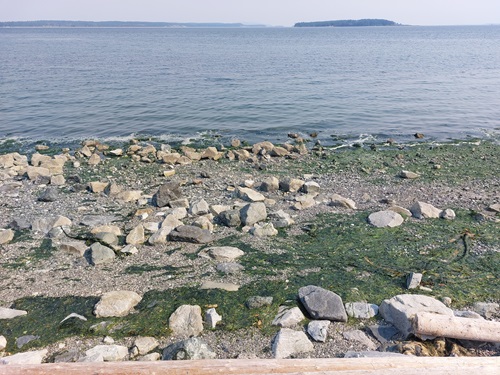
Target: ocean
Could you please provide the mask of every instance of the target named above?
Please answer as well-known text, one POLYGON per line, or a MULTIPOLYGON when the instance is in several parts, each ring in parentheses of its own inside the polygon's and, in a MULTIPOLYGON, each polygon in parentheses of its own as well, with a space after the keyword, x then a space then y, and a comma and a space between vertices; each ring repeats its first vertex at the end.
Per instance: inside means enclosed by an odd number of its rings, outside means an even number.
POLYGON ((155 137, 164 141, 206 137, 220 139, 238 138, 250 142, 265 140, 285 142, 290 131, 306 136, 315 131, 322 143, 359 140, 380 141, 390 138, 400 141, 409 140, 415 132, 424 133, 427 139, 442 141, 472 137, 500 138, 500 26, 412 27, 284 28, 0 28, 0 139, 60 142, 70 142, 90 138, 117 140, 132 137, 155 137))

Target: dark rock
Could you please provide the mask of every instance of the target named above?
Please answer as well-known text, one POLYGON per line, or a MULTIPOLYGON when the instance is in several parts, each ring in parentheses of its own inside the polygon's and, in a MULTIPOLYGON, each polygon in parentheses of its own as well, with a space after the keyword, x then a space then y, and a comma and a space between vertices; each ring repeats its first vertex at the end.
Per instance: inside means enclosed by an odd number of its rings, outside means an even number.
POLYGON ((226 210, 221 213, 218 217, 218 221, 223 225, 224 225, 228 227, 237 227, 241 225, 240 212, 239 210, 226 210))
POLYGON ((322 319, 345 322, 347 321, 347 316, 344 305, 340 296, 335 293, 313 285, 307 286, 299 289, 299 299, 313 319, 322 320, 322 319))
POLYGON ((39 201, 44 202, 54 202, 58 200, 58 189, 54 187, 47 187, 41 194, 38 198, 39 201))
POLYGON ((82 182, 82 180, 80 176, 78 175, 72 175, 68 177, 67 177, 66 181, 70 183, 81 184, 82 182))
POLYGON ((185 225, 178 227, 169 234, 170 240, 174 241, 187 242, 201 244, 212 242, 214 239, 212 234, 207 230, 202 229, 198 227, 189 225, 185 225))
POLYGON ((172 200, 176 200, 182 198, 182 192, 180 191, 180 187, 178 183, 172 182, 168 182, 160 186, 153 198, 153 204, 159 207, 164 207, 168 205, 172 200))
POLYGON ((198 338, 191 338, 186 340, 175 343, 170 345, 163 350, 162 360, 189 360, 210 359, 214 359, 216 355, 207 345, 207 344, 198 338))
POLYGON ((391 325, 380 325, 376 324, 368 327, 370 331, 377 340, 382 343, 386 343, 392 340, 393 337, 397 335, 399 331, 398 330, 397 328, 391 325))
POLYGON ((71 349, 73 350, 70 350, 54 356, 54 363, 64 363, 77 362, 80 357, 80 354, 78 350, 75 349, 71 349))

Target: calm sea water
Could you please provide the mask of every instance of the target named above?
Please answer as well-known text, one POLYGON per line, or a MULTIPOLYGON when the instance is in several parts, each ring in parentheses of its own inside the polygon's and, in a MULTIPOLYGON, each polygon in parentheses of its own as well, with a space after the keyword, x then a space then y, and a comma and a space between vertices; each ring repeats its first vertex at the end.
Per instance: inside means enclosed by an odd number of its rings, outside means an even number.
POLYGON ((306 134, 316 131, 324 142, 339 136, 355 139, 368 134, 380 139, 389 137, 407 139, 417 131, 437 140, 499 134, 500 125, 500 26, 472 26, 464 27, 321 28, 317 29, 272 28, 238 29, 64 29, 0 29, 0 138, 50 139, 55 140, 95 137, 106 138, 148 135, 177 138, 208 134, 251 141, 266 139, 275 141, 284 140, 290 131, 306 134))

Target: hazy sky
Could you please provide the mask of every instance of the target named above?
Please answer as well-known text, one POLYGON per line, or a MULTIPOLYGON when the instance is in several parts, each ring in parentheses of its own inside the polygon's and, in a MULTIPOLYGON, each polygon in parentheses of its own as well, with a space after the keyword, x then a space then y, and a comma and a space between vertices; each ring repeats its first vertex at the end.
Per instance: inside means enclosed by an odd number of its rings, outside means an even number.
POLYGON ((235 22, 290 26, 297 22, 342 19, 383 18, 406 24, 423 25, 448 25, 500 23, 500 0, 0 0, 0 21, 41 20, 79 20, 102 21, 107 20, 138 21, 191 22, 235 22))

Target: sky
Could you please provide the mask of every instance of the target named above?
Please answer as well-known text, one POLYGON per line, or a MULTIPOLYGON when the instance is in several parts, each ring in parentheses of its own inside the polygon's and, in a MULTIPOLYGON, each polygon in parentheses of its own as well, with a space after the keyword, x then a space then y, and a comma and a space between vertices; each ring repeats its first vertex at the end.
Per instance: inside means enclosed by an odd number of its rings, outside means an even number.
POLYGON ((275 26, 291 26, 297 22, 345 19, 378 18, 388 19, 400 23, 414 25, 459 25, 500 24, 500 0, 0 0, 0 21, 61 20, 104 21, 150 21, 173 22, 214 22, 256 24, 275 26))

